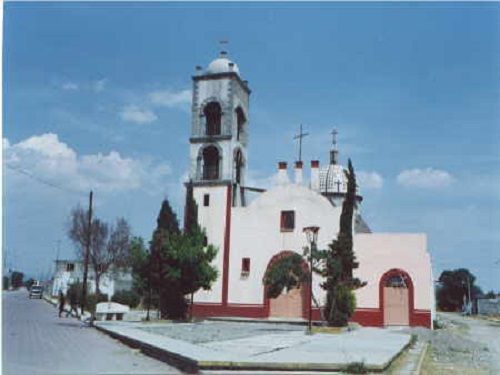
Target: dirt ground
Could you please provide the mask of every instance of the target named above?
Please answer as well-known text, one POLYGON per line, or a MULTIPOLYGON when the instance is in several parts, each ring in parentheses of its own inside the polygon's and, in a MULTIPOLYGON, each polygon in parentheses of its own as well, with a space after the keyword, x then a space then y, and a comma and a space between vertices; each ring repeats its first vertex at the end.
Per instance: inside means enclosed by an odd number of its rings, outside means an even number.
POLYGON ((429 346, 421 372, 424 375, 459 374, 477 375, 484 374, 500 374, 500 324, 472 317, 463 317, 458 314, 438 314, 438 322, 441 327, 433 331, 417 328, 412 330, 421 340, 429 342, 429 346))

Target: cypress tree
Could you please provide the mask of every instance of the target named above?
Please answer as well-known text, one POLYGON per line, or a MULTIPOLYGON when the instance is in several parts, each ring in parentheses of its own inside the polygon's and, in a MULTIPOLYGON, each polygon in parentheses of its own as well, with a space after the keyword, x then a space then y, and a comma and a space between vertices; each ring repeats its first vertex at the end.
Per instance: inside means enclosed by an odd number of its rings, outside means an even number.
POLYGON ((184 233, 193 233, 199 227, 198 222, 198 208, 193 196, 193 185, 191 180, 186 185, 186 197, 184 217, 184 233))

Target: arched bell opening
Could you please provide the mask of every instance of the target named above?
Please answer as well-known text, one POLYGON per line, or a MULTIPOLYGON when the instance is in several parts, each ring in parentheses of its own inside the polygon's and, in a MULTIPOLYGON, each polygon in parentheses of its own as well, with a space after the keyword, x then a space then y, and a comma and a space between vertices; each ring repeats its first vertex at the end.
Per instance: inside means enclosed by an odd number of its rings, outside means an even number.
POLYGON ((210 136, 219 135, 221 134, 221 128, 222 110, 220 105, 217 101, 212 101, 207 104, 203 109, 203 113, 205 117, 206 131, 206 135, 210 136))
POLYGON ((221 157, 218 148, 212 145, 211 145, 204 148, 201 154, 202 156, 202 174, 203 180, 218 180, 220 177, 220 161, 221 157))
POLYGON ((238 141, 240 141, 244 135, 245 131, 246 119, 246 117, 241 107, 237 107, 235 110, 237 127, 237 132, 236 137, 238 141))

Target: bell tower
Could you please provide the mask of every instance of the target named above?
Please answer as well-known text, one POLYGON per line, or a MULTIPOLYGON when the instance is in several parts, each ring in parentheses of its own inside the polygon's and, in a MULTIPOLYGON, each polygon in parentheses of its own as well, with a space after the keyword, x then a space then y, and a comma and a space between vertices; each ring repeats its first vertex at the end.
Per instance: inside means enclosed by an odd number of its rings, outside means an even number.
POLYGON ((198 206, 198 221, 200 226, 205 229, 207 242, 220 248, 213 265, 217 267, 220 276, 212 286, 211 292, 200 291, 194 296, 197 304, 220 304, 224 309, 228 300, 229 262, 232 211, 245 206, 245 183, 247 159, 247 147, 249 135, 248 118, 250 89, 247 82, 242 79, 237 65, 229 59, 226 52, 222 51, 219 56, 209 64, 207 68, 197 67, 192 79, 193 83, 192 118, 190 139, 190 164, 189 179, 193 188, 193 196, 198 206))
POLYGON ((196 74, 192 77, 193 81, 192 121, 190 143, 190 179, 195 186, 219 186, 226 185, 231 186, 232 197, 231 202, 232 206, 245 206, 244 188, 246 171, 248 134, 248 115, 250 90, 247 82, 242 79, 237 65, 229 59, 226 52, 222 51, 219 57, 212 61, 204 71, 201 67, 196 67, 196 74))

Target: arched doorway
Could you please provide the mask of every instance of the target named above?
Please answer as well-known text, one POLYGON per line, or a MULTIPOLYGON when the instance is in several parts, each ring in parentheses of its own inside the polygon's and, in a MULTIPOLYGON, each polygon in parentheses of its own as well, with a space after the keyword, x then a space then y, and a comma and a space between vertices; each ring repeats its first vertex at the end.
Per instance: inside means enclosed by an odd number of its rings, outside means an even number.
POLYGON ((408 273, 399 269, 392 269, 384 274, 380 281, 380 302, 382 310, 383 320, 384 326, 406 326, 410 325, 410 320, 413 309, 413 283, 408 273))
MULTIPOLYGON (((264 289, 265 305, 268 317, 277 318, 306 318, 309 310, 310 299, 308 283, 301 283, 298 288, 294 288, 288 291, 285 288, 277 298, 268 298, 264 289)), ((297 254, 291 251, 282 251, 272 257, 268 264, 266 271, 266 274, 274 263, 286 257, 297 254)), ((301 264, 302 270, 307 273, 309 269, 307 263, 302 259, 301 264)))
POLYGON ((203 165, 203 180, 215 180, 219 179, 219 162, 220 158, 219 151, 215 146, 209 146, 204 148, 202 153, 203 165))

